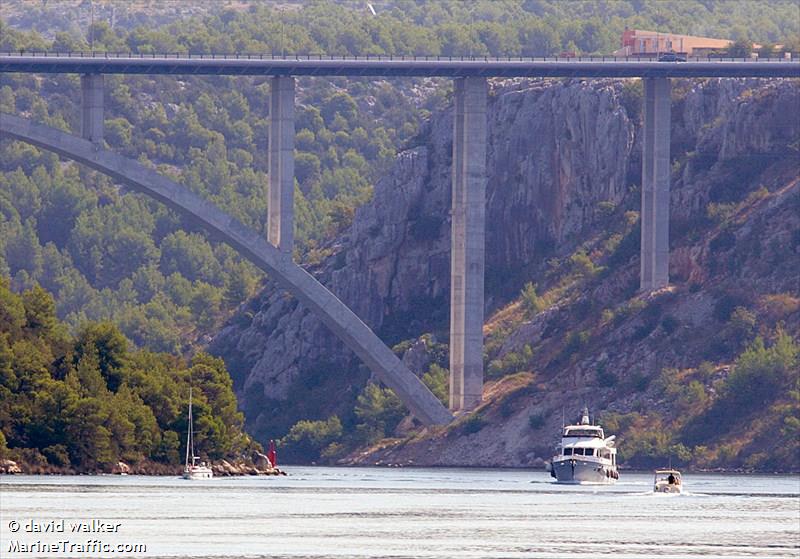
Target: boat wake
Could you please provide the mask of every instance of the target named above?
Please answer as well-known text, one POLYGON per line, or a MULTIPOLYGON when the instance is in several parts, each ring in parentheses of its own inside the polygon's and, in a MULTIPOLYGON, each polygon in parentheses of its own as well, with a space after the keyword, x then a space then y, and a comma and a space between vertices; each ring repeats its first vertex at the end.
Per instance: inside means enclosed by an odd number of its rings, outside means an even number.
POLYGON ((667 498, 692 497, 710 497, 711 495, 700 493, 696 493, 684 490, 680 493, 673 493, 655 492, 649 489, 649 491, 629 493, 625 495, 629 497, 644 497, 667 498))

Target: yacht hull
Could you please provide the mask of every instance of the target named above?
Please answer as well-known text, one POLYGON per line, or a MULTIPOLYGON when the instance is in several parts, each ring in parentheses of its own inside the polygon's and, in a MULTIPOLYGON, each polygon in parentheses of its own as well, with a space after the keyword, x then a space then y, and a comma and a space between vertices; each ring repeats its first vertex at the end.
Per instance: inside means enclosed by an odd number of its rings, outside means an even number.
POLYGON ((185 469, 182 477, 185 479, 192 480, 210 479, 213 477, 213 473, 211 469, 203 466, 185 469))
POLYGON ((682 493, 682 489, 680 485, 671 484, 665 483, 656 483, 654 487, 654 492, 659 493, 678 494, 682 493))
POLYGON ((572 458, 573 459, 555 460, 551 463, 552 474, 556 479, 556 483, 571 484, 613 484, 616 480, 616 472, 613 471, 610 466, 605 466, 596 462, 583 461, 572 458))

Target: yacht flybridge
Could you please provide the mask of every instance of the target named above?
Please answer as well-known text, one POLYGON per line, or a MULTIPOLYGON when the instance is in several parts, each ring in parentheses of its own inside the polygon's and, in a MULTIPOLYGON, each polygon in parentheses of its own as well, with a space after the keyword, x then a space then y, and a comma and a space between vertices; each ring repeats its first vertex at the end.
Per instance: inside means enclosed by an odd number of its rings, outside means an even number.
POLYGON ((591 424, 587 407, 583 408, 580 424, 568 425, 563 428, 561 443, 558 449, 558 454, 552 458, 550 468, 551 476, 555 478, 558 483, 573 484, 603 484, 614 483, 619 477, 616 460, 617 450, 614 445, 615 436, 605 437, 602 426, 591 424))

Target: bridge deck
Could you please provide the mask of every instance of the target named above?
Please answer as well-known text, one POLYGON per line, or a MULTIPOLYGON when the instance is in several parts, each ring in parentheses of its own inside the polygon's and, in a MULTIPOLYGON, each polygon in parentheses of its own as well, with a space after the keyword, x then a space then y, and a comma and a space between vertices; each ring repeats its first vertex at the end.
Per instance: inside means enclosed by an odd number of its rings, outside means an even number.
POLYGON ((501 58, 467 57, 463 58, 423 56, 411 57, 333 57, 310 55, 293 56, 255 55, 203 55, 103 53, 0 53, 0 72, 133 74, 309 76, 350 76, 395 77, 418 76, 464 77, 471 76, 498 77, 751 77, 800 77, 800 60, 772 59, 724 59, 692 58, 685 62, 659 62, 655 59, 631 59, 610 57, 576 58, 501 58))

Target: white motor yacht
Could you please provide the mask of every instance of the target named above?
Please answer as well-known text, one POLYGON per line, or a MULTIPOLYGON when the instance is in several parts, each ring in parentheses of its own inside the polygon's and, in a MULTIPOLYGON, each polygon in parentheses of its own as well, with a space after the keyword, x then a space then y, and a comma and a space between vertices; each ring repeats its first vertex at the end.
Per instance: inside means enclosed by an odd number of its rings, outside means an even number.
POLYGON ((614 445, 615 436, 605 437, 602 427, 590 423, 588 408, 584 407, 579 424, 568 425, 563 428, 561 443, 558 449, 559 454, 552 458, 550 468, 551 476, 555 478, 558 483, 573 484, 607 484, 614 483, 619 477, 616 460, 617 450, 614 445))

